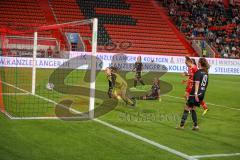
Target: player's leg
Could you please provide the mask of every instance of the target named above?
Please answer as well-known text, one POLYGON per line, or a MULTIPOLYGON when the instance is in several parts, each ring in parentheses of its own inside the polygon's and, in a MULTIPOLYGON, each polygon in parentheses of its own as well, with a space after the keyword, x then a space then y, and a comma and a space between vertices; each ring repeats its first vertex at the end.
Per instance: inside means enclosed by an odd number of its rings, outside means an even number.
POLYGON ((146 95, 142 96, 134 97, 134 99, 139 100, 157 100, 160 98, 154 95, 150 94, 151 95, 146 95))
POLYGON ((137 78, 135 78, 134 81, 134 88, 136 88, 137 84, 137 78))
POLYGON ((112 97, 118 99, 118 100, 122 100, 121 93, 121 91, 119 89, 115 88, 114 88, 112 92, 112 97))
POLYGON ((127 87, 126 86, 122 86, 121 89, 121 95, 122 99, 127 103, 125 104, 131 104, 129 105, 135 106, 135 101, 130 99, 126 94, 127 92, 127 87))
POLYGON ((192 114, 193 128, 193 130, 198 130, 199 129, 198 124, 197 114, 196 111, 196 107, 199 107, 202 101, 203 101, 203 97, 201 96, 198 97, 199 101, 198 103, 195 99, 195 96, 194 99, 194 106, 191 112, 192 114))
POLYGON ((181 120, 180 125, 178 128, 180 129, 184 129, 184 127, 186 120, 187 120, 190 109, 190 108, 187 103, 185 107, 184 108, 184 109, 181 120))
POLYGON ((108 92, 109 99, 110 98, 114 97, 113 96, 112 93, 113 95, 113 88, 111 87, 109 87, 108 92))
POLYGON ((136 72, 134 80, 134 88, 136 88, 138 81, 138 72, 136 72))
POLYGON ((196 110, 196 106, 194 106, 191 111, 193 124, 193 130, 198 130, 199 129, 198 124, 198 122, 196 110))
POLYGON ((139 100, 146 100, 146 96, 136 96, 138 97, 133 97, 134 99, 139 100))
POLYGON ((139 81, 142 85, 146 85, 145 84, 143 81, 141 77, 139 80, 139 81))
POLYGON ((190 96, 187 102, 186 101, 186 106, 185 106, 181 120, 180 125, 180 126, 176 128, 180 129, 184 129, 184 126, 187 119, 189 113, 192 109, 194 107, 195 99, 195 98, 191 96, 191 98, 190 96))
POLYGON ((146 100, 157 100, 158 98, 158 97, 151 95, 147 96, 146 95, 146 100))
POLYGON ((145 84, 142 79, 141 74, 141 72, 138 72, 138 80, 142 85, 146 85, 145 84))

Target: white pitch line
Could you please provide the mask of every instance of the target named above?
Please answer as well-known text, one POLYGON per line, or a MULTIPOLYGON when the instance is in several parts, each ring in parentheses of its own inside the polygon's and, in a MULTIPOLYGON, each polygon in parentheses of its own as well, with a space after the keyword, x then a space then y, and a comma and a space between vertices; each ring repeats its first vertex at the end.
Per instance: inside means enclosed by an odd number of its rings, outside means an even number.
POLYGON ((192 156, 190 157, 197 158, 199 159, 200 158, 206 158, 221 157, 227 157, 236 156, 240 156, 240 153, 232 153, 228 154, 216 154, 202 155, 198 155, 192 156))
MULTIPOLYGON (((197 158, 192 157, 184 153, 168 147, 160 144, 156 142, 141 136, 129 131, 123 129, 108 123, 100 120, 98 119, 93 119, 93 121, 97 122, 103 125, 113 129, 117 131, 132 137, 134 138, 142 141, 158 148, 162 150, 166 151, 175 155, 183 158, 187 160, 197 160, 197 158)), ((32 94, 32 95, 49 102, 54 104, 59 105, 58 103, 54 101, 36 94, 32 94)), ((31 93, 25 90, 10 84, 9 84, 5 82, 3 83, 5 84, 15 88, 27 93, 31 93)), ((82 113, 74 109, 66 107, 67 106, 60 106, 67 109, 69 109, 73 112, 78 113, 82 113)), ((17 117, 7 116, 10 117, 12 119, 29 119, 33 117, 27 118, 17 117)), ((50 119, 54 119, 56 118, 52 118, 50 119)), ((42 119, 44 119, 43 117, 42 119)), ((60 119, 59 117, 58 119, 60 119)))
POLYGON ((82 117, 12 117, 9 119, 18 120, 57 120, 61 119, 66 120, 73 120, 82 119, 82 117))
POLYGON ((207 104, 219 107, 227 108, 228 109, 240 111, 240 109, 238 108, 229 107, 221 105, 219 105, 211 103, 207 103, 207 104))
MULTIPOLYGON (((211 103, 208 102, 207 104, 215 106, 229 109, 234 110, 240 111, 240 109, 238 108, 229 107, 221 105, 219 105, 211 103)), ((178 99, 180 99, 184 100, 184 98, 175 96, 168 95, 164 95, 162 96, 170 97, 178 99)))
POLYGON ((176 155, 185 159, 190 160, 197 160, 197 158, 193 157, 181 152, 176 150, 160 144, 154 141, 153 141, 141 136, 129 131, 123 129, 108 123, 100 120, 98 119, 92 119, 95 121, 102 124, 103 125, 113 129, 117 131, 125 134, 147 143, 160 149, 176 155))
POLYGON ((1 83, 9 86, 19 90, 25 93, 30 93, 30 92, 15 86, 6 82, 2 81, 0 81, 1 83))
POLYGON ((9 119, 13 119, 13 116, 8 113, 7 111, 3 111, 1 110, 2 113, 6 115, 9 119))

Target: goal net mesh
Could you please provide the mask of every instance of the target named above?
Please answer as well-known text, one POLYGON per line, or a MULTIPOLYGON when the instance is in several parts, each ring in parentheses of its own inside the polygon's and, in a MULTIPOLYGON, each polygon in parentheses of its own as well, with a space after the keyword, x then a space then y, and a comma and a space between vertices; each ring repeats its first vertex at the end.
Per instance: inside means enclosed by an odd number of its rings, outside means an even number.
POLYGON ((7 116, 13 119, 23 119, 74 118, 88 118, 90 107, 90 86, 91 76, 91 63, 93 59, 91 57, 93 45, 93 19, 41 27, 33 29, 12 30, 7 28, 0 29, 0 79, 0 108, 7 116))

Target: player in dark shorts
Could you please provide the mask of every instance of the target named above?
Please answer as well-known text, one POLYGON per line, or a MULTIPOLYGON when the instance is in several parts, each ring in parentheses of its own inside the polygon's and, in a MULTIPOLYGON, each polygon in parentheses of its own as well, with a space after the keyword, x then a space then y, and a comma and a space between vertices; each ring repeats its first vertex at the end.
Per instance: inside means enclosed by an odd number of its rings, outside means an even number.
POLYGON ((151 88, 151 92, 149 94, 142 96, 138 97, 134 97, 135 99, 140 100, 157 100, 161 101, 160 92, 160 81, 156 78, 154 78, 152 87, 151 88))
POLYGON ((199 107, 201 103, 204 99, 205 94, 207 89, 208 84, 208 80, 209 76, 208 75, 208 71, 210 67, 206 59, 204 58, 200 58, 198 62, 198 66, 199 70, 194 74, 193 81, 193 86, 186 104, 182 117, 180 125, 181 126, 177 128, 184 129, 185 122, 187 119, 189 112, 191 113, 194 126, 193 125, 193 130, 198 130, 198 124, 197 120, 196 107, 199 107))
POLYGON ((133 72, 134 70, 136 74, 135 75, 134 84, 134 88, 136 88, 138 82, 139 82, 143 85, 145 85, 142 79, 141 74, 143 69, 143 65, 141 61, 141 56, 138 56, 137 58, 137 62, 136 60, 133 70, 133 72))

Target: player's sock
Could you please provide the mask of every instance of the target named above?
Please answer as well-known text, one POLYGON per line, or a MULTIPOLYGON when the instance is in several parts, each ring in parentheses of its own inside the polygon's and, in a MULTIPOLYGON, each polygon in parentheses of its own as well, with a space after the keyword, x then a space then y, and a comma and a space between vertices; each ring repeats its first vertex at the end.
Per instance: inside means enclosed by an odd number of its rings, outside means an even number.
POLYGON ((197 115, 195 110, 193 110, 191 111, 192 115, 192 119, 194 124, 194 127, 198 126, 197 121, 197 115))
POLYGON ((137 80, 134 80, 134 87, 138 86, 137 85, 137 80))
POLYGON ((180 126, 181 127, 183 127, 188 116, 189 112, 190 111, 184 110, 181 121, 180 126))
POLYGON ((134 103, 131 99, 127 98, 124 100, 126 103, 127 104, 134 105, 134 103))
POLYGON ((202 101, 201 103, 201 107, 202 106, 204 110, 208 109, 208 107, 204 101, 202 101))

